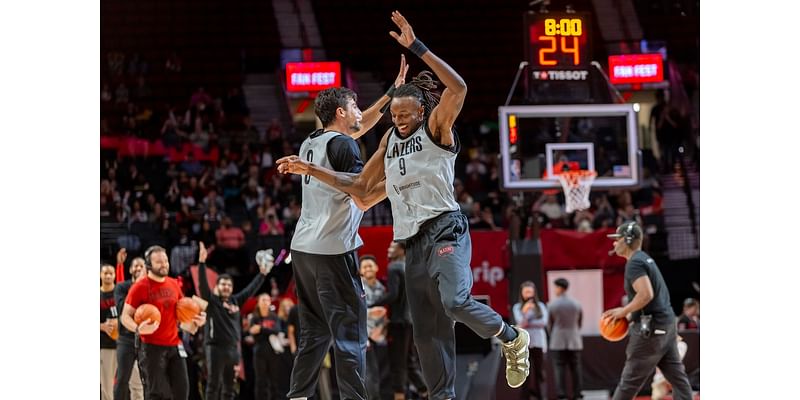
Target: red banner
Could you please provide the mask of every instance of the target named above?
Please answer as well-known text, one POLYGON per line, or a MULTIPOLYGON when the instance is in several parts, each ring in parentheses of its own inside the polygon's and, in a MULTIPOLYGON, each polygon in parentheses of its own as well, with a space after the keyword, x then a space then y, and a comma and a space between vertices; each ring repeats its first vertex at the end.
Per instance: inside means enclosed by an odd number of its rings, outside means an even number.
POLYGON ((612 84, 625 84, 655 82, 661 82, 664 80, 663 61, 662 56, 656 52, 652 54, 634 54, 609 56, 609 77, 612 84))
POLYGON ((299 62, 295 63, 286 63, 286 85, 287 91, 294 92, 321 91, 328 88, 341 86, 341 66, 339 62, 299 62))
MULTIPOLYGON (((472 294, 476 296, 487 296, 491 307, 505 318, 509 315, 507 270, 508 264, 507 241, 509 234, 505 231, 471 231, 472 247, 472 257, 471 266, 473 273, 473 283, 472 294)), ((388 264, 387 251, 392 240, 393 234, 391 226, 378 226, 374 227, 361 227, 359 232, 365 244, 358 252, 359 256, 370 254, 377 258, 379 266, 378 277, 385 281, 386 273, 386 268, 388 264)))
POLYGON ((542 249, 542 267, 544 275, 551 270, 586 269, 603 269, 604 310, 621 305, 621 299, 624 294, 624 272, 625 258, 607 254, 613 247, 613 241, 605 235, 615 232, 613 228, 587 233, 570 230, 554 229, 543 229, 540 234, 542 249))

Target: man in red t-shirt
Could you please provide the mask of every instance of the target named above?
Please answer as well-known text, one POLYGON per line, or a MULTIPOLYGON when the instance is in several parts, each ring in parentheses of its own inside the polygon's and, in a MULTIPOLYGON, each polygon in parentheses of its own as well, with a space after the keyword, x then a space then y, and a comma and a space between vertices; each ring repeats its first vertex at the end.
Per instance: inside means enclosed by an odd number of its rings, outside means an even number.
MULTIPOLYGON (((131 287, 125 302, 121 318, 123 325, 140 336, 141 343, 138 352, 140 372, 144 383, 145 397, 149 400, 163 399, 184 400, 188 399, 189 382, 187 368, 185 360, 186 354, 178 334, 178 324, 176 308, 177 301, 184 296, 176 279, 168 277, 169 267, 168 257, 165 248, 158 246, 152 246, 145 251, 146 278, 136 281, 131 287), (148 319, 137 325, 133 318, 136 308, 145 303, 151 304, 158 308, 161 314, 160 323, 148 319)), ((200 326, 204 325, 206 320, 205 312, 201 312, 190 324, 181 323, 180 328, 192 334, 196 333, 200 326)))

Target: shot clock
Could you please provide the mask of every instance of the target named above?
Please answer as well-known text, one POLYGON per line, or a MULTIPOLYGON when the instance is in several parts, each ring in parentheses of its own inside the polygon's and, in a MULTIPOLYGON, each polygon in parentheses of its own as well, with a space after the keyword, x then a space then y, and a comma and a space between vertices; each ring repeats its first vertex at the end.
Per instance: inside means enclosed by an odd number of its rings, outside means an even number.
POLYGON ((533 71, 539 73, 533 79, 556 80, 586 80, 592 57, 590 43, 591 32, 590 27, 590 13, 538 13, 536 14, 527 14, 525 19, 526 31, 526 49, 528 61, 533 71))

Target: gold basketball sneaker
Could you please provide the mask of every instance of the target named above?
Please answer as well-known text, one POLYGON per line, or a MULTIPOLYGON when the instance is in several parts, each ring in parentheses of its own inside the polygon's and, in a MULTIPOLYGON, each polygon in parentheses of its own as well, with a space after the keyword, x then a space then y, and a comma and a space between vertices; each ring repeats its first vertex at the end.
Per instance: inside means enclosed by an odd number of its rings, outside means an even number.
POLYGON ((529 347, 530 338, 527 331, 514 326, 513 328, 517 331, 518 335, 515 339, 507 343, 502 343, 502 348, 503 354, 506 359, 506 378, 508 385, 512 388, 518 388, 525 382, 529 374, 530 365, 529 362, 529 347))

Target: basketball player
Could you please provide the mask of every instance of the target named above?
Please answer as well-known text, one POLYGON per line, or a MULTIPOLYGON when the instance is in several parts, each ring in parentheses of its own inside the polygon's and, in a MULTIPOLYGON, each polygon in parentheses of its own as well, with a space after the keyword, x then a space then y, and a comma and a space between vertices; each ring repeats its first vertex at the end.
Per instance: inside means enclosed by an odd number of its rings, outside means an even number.
MULTIPOLYGON (((135 341, 134 333, 123 326, 120 318, 119 327, 119 336, 117 342, 117 370, 114 385, 114 400, 144 400, 143 387, 136 358, 135 341)), ((132 260, 129 269, 131 279, 117 284, 114 290, 114 296, 119 316, 122 313, 126 298, 132 284, 140 277, 144 275, 145 263, 143 258, 137 257, 132 260)), ((127 255, 126 248, 121 248, 117 255, 117 271, 124 271, 124 265, 127 255)))
MULTIPOLYGON (((139 365, 145 392, 145 398, 149 400, 171 399, 176 400, 187 400, 189 393, 189 382, 186 361, 187 354, 178 335, 178 326, 176 303, 183 295, 176 279, 168 277, 169 267, 168 257, 165 248, 158 246, 150 246, 145 253, 145 265, 147 269, 147 275, 133 283, 127 296, 121 317, 123 325, 129 330, 138 333, 141 341, 138 352, 139 365), (160 310, 161 322, 146 320, 137 325, 133 318, 137 307, 146 303, 152 304, 160 310)), ((190 323, 180 323, 181 329, 193 334, 206 322, 206 312, 202 312, 190 323)))
POLYGON ((515 388, 524 384, 529 372, 529 336, 526 331, 506 324, 500 315, 471 296, 472 274, 470 266, 471 244, 466 217, 462 214, 453 194, 454 165, 461 144, 452 126, 462 107, 467 89, 465 82, 449 65, 430 51, 419 41, 405 18, 396 10, 391 17, 402 33, 390 32, 391 36, 423 60, 446 86, 440 98, 433 93, 437 83, 426 70, 410 83, 398 88, 391 103, 391 111, 394 127, 385 134, 378 149, 359 175, 333 171, 313 160, 290 156, 278 160, 279 172, 308 175, 304 179, 312 177, 364 200, 366 207, 375 204, 389 194, 394 222, 394 240, 406 242, 406 281, 415 342, 418 349, 423 373, 432 400, 455 398, 455 343, 454 320, 464 323, 483 338, 498 337, 503 343, 502 349, 506 359, 506 378, 509 385, 515 388))
POLYGON ((238 293, 233 294, 233 284, 232 277, 227 274, 219 274, 216 284, 217 294, 212 293, 208 283, 206 261, 208 254, 203 242, 199 242, 198 268, 199 290, 202 298, 208 301, 207 316, 209 323, 204 326, 204 342, 208 376, 205 395, 205 400, 230 399, 234 398, 234 368, 240 361, 239 342, 241 335, 241 320, 240 307, 247 299, 255 294, 262 285, 273 266, 274 260, 271 255, 267 255, 263 263, 259 263, 259 272, 247 286, 238 293))
POLYGON ((613 252, 617 255, 628 259, 625 268, 624 284, 627 297, 631 300, 623 307, 612 308, 603 313, 602 318, 609 317, 613 320, 630 317, 631 323, 629 329, 630 338, 626 350, 627 357, 620 382, 614 392, 613 400, 629 400, 634 398, 658 365, 664 376, 673 386, 673 398, 677 400, 691 400, 692 390, 678 350, 676 319, 671 306, 668 289, 658 267, 652 258, 641 250, 643 234, 641 228, 634 222, 627 222, 619 226, 615 234, 607 235, 615 240, 613 252))
MULTIPOLYGON (((306 399, 315 393, 321 365, 332 341, 340 398, 366 400, 364 377, 367 340, 366 323, 366 307, 355 250, 364 245, 357 232, 363 215, 363 199, 356 199, 345 193, 306 175, 303 179, 301 214, 291 244, 292 267, 297 291, 300 327, 298 348, 291 376, 290 390, 287 396, 291 399, 306 399)), ((356 103, 357 95, 348 88, 332 88, 320 92, 315 101, 315 112, 324 127, 311 133, 301 146, 300 153, 307 160, 340 172, 359 173, 363 167, 359 148, 351 136, 358 137, 373 127, 380 118, 382 107, 389 103, 391 93, 386 94, 362 114, 356 103)), ((408 69, 402 56, 400 70, 392 89, 403 84, 408 69)))

